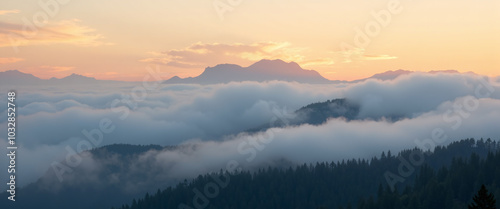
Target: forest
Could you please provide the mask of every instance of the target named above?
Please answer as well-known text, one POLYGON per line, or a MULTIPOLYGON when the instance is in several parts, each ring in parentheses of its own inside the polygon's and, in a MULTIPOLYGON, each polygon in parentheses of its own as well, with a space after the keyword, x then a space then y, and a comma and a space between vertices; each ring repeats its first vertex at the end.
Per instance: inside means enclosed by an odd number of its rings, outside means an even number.
MULTIPOLYGON (((492 197, 500 198, 500 143, 490 139, 464 139, 445 146, 439 146, 432 150, 408 149, 393 155, 390 150, 370 159, 350 159, 337 162, 318 162, 314 164, 306 164, 285 168, 266 167, 253 172, 240 170, 231 173, 222 171, 201 175, 191 180, 185 180, 173 187, 160 188, 153 194, 146 193, 143 197, 111 209, 119 209, 210 208, 237 209, 253 208, 284 208, 338 209, 353 208, 363 209, 394 208, 402 209, 425 208, 456 209, 467 208, 483 184, 492 197), (387 172, 397 171, 401 164, 401 159, 407 159, 411 153, 420 153, 425 156, 425 162, 414 168, 415 172, 408 176, 391 188, 386 179, 387 172)), ((496 208, 500 208, 500 202, 496 201, 496 208)))

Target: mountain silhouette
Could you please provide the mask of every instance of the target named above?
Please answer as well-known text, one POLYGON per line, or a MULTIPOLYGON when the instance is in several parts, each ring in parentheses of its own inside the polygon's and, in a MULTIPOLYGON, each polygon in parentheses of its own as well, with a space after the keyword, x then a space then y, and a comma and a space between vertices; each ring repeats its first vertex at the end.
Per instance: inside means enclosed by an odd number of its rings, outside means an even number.
POLYGON ((180 78, 176 76, 164 82, 169 84, 182 83, 212 84, 223 83, 247 81, 254 81, 258 82, 273 81, 273 80, 316 84, 331 83, 333 82, 323 77, 317 72, 313 70, 306 70, 300 67, 297 63, 293 62, 288 63, 279 59, 275 60, 265 60, 265 59, 246 67, 242 67, 238 65, 230 64, 220 64, 214 67, 207 67, 203 73, 196 77, 180 78))
POLYGON ((92 77, 89 77, 77 74, 74 73, 68 76, 61 78, 57 78, 53 77, 49 79, 42 79, 28 73, 24 73, 17 70, 8 70, 10 71, 0 72, 0 85, 20 86, 43 85, 84 85, 102 83, 120 83, 121 81, 98 80, 92 77))
MULTIPOLYGON (((287 62, 279 60, 262 60, 247 67, 243 67, 233 64, 220 64, 213 67, 207 67, 201 75, 194 77, 182 78, 175 76, 165 81, 164 84, 213 84, 248 81, 264 82, 269 81, 282 81, 303 83, 316 84, 356 83, 371 79, 384 80, 394 80, 400 76, 415 73, 414 71, 400 70, 379 73, 367 78, 351 81, 329 80, 320 75, 317 71, 304 69, 294 62, 287 62)), ((4 72, 0 72, 0 85, 75 85, 100 84, 107 83, 112 84, 127 83, 123 81, 101 80, 73 73, 65 78, 59 78, 41 79, 31 74, 21 72, 17 70, 9 70, 4 72)), ((444 70, 440 71, 429 71, 428 74, 449 73, 461 73, 455 70, 444 70)), ((493 78, 500 82, 500 77, 493 78)))
MULTIPOLYGON (((351 83, 355 83, 360 82, 371 79, 375 79, 384 81, 389 80, 393 80, 399 77, 400 76, 415 73, 415 71, 410 71, 399 69, 400 70, 391 71, 393 70, 375 74, 372 76, 367 78, 351 81, 349 82, 351 83)), ((431 71, 425 72, 430 74, 449 73, 454 73, 459 74, 461 73, 455 70, 435 70, 431 71)))
POLYGON ((17 70, 9 70, 4 72, 0 72, 0 83, 3 84, 11 85, 20 84, 39 84, 44 81, 43 80, 31 74, 21 72, 17 70))
POLYGON ((54 84, 83 84, 94 83, 99 81, 92 77, 88 77, 74 73, 66 77, 62 78, 59 79, 54 77, 48 80, 48 81, 53 83, 54 84))

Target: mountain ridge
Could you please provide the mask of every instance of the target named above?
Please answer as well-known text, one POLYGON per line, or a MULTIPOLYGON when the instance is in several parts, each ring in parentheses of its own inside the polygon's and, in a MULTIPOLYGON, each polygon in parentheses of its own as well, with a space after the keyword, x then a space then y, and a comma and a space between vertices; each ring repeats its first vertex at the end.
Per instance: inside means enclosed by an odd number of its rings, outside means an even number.
MULTIPOLYGON (((357 83, 372 79, 383 80, 393 80, 401 76, 418 72, 399 69, 397 70, 391 70, 375 74, 369 77, 361 79, 349 81, 341 80, 330 80, 324 77, 318 71, 303 69, 297 62, 286 62, 280 59, 272 60, 263 59, 247 67, 243 67, 235 64, 219 64, 212 67, 207 67, 199 76, 182 78, 178 76, 174 76, 162 82, 166 84, 203 84, 201 85, 251 81, 261 82, 272 81, 282 81, 303 83, 320 84, 357 83)), ((125 81, 103 80, 74 73, 62 78, 58 78, 42 79, 31 74, 22 72, 16 69, 0 72, 0 83, 11 85, 21 84, 25 85, 52 84, 92 84, 100 82, 127 82, 125 81)), ((461 73, 455 70, 432 70, 424 73, 434 74, 443 73, 461 73)), ((500 76, 492 79, 500 80, 500 76)))
POLYGON ((15 85, 63 85, 86 84, 95 84, 101 82, 124 82, 122 81, 99 80, 93 77, 90 77, 74 73, 71 74, 62 78, 53 77, 49 79, 44 79, 37 77, 33 74, 25 73, 16 69, 14 70, 8 70, 0 73, 0 84, 15 85))
POLYGON ((163 82, 168 84, 177 83, 187 83, 208 84, 227 83, 231 82, 252 81, 262 82, 275 80, 284 81, 304 83, 325 84, 335 82, 322 77, 317 71, 311 70, 306 70, 302 68, 296 62, 287 62, 278 59, 272 60, 263 59, 247 67, 243 67, 235 64, 220 64, 213 67, 207 67, 200 75, 195 77, 181 78, 175 76, 170 79, 163 82))

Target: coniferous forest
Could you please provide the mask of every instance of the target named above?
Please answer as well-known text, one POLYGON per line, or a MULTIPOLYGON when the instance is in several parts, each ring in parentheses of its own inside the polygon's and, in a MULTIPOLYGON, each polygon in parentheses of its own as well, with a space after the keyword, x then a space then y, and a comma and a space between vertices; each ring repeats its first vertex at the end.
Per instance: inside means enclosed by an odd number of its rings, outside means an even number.
MULTIPOLYGON (((160 188, 153 194, 147 194, 142 198, 134 200, 117 208, 124 209, 205 208, 250 209, 263 208, 331 208, 388 209, 392 208, 403 209, 424 208, 455 209, 466 208, 473 203, 473 199, 483 185, 492 199, 500 197, 500 143, 490 140, 465 139, 445 146, 436 147, 432 152, 416 149, 404 150, 397 154, 393 154, 389 151, 371 159, 351 159, 338 162, 321 162, 282 169, 270 167, 253 172, 245 171, 223 172, 201 175, 194 179, 181 182, 176 187, 160 188), (423 163, 416 165, 409 164, 406 160, 414 153, 421 154, 423 163), (402 169, 404 176, 400 173, 398 169, 402 169), (394 188, 387 182, 392 182, 394 188)), ((496 208, 500 208, 500 202, 496 201, 496 208)))

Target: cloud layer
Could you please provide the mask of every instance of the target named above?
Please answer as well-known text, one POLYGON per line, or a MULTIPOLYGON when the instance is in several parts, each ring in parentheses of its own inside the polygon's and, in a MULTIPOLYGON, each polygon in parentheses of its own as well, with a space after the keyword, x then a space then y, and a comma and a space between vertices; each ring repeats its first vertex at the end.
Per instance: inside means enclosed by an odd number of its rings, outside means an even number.
POLYGON ((20 10, 0 10, 0 15, 4 15, 15 14, 20 13, 20 10))
POLYGON ((4 22, 0 21, 0 28, 0 47, 14 47, 32 45, 42 45, 62 43, 80 46, 93 46, 106 45, 111 44, 101 41, 104 37, 100 34, 95 33, 95 29, 82 25, 80 20, 76 19, 53 22, 34 23, 24 19, 25 20, 23 24, 4 22))
POLYGON ((25 60, 24 59, 15 57, 0 57, 0 64, 6 64, 13 63, 21 61, 25 60))
MULTIPOLYGON (((99 146, 118 143, 174 145, 183 144, 182 149, 150 152, 130 163, 140 165, 143 159, 148 159, 153 167, 162 171, 164 179, 181 179, 202 173, 223 168, 228 161, 235 160, 248 168, 271 164, 279 160, 295 163, 338 160, 346 158, 367 158, 389 149, 396 151, 419 145, 414 141, 429 138, 434 129, 441 128, 449 138, 442 144, 468 137, 497 139, 500 134, 497 126, 500 115, 500 85, 492 80, 488 82, 481 76, 458 74, 433 74, 413 73, 391 81, 369 80, 358 84, 319 85, 279 82, 260 83, 250 82, 209 85, 165 85, 156 91, 139 92, 136 85, 110 85, 87 89, 81 88, 65 89, 61 87, 46 87, 42 89, 18 88, 17 106, 19 161, 22 170, 32 172, 20 172, 20 184, 34 181, 43 174, 53 161, 62 161, 67 154, 66 145, 79 150, 78 144, 88 138, 83 132, 98 129, 103 118, 110 121, 115 130, 103 135, 103 141, 99 146), (303 125, 298 127, 276 128, 257 135, 240 134, 240 132, 269 123, 288 114, 293 116, 293 111, 310 103, 344 97, 361 105, 359 120, 349 121, 333 119, 320 126, 303 125), (382 119, 371 119, 396 116, 406 119, 394 122, 382 119)), ((0 146, 6 146, 6 139, 0 137, 0 146)), ((0 107, 0 113, 6 115, 6 107, 0 107)), ((0 136, 6 136, 6 130, 0 130, 0 136)), ((0 125, 5 126, 6 120, 2 117, 0 125)), ((7 165, 3 157, 0 165, 7 165)), ((2 103, 7 103, 6 98, 0 98, 2 103)), ((98 167, 105 162, 95 162, 98 167)))
POLYGON ((304 49, 290 46, 292 44, 285 42, 257 42, 259 43, 247 44, 243 44, 237 43, 233 44, 211 43, 196 43, 182 49, 176 49, 167 51, 150 53, 153 57, 142 59, 141 62, 149 62, 157 64, 162 64, 182 68, 203 68, 209 66, 213 66, 230 60, 234 63, 248 64, 263 59, 301 60, 305 57, 296 54, 304 49))

